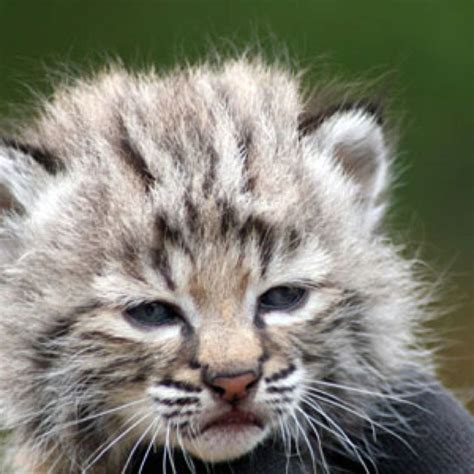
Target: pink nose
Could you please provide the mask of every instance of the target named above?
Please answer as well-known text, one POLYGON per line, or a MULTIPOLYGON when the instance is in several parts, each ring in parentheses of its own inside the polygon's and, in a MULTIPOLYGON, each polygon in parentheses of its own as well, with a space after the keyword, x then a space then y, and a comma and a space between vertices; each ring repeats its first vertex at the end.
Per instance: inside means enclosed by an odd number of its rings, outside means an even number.
POLYGON ((247 395, 249 390, 258 379, 257 375, 253 372, 247 372, 231 376, 218 376, 212 379, 209 384, 212 389, 224 400, 229 402, 244 399, 247 395))

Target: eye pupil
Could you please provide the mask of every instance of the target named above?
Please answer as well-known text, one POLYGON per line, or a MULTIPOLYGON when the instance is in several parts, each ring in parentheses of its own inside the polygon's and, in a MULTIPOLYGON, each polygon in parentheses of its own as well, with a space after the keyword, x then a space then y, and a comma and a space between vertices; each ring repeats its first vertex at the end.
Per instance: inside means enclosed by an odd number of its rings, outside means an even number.
POLYGON ((281 286, 272 288, 266 292, 260 297, 259 304, 260 309, 265 310, 284 310, 294 308, 302 299, 306 292, 306 290, 302 288, 289 286, 281 286))
POLYGON ((146 326, 153 326, 153 327, 176 323, 180 320, 180 315, 178 310, 171 305, 164 303, 154 302, 152 303, 144 303, 128 309, 125 312, 126 316, 134 322, 146 326))

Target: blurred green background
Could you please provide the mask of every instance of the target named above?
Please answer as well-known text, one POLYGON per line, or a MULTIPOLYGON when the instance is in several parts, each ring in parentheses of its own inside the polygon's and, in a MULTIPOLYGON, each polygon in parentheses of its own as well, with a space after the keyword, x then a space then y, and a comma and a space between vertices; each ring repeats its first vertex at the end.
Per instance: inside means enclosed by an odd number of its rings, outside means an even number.
POLYGON ((447 385, 461 390, 464 397, 473 397, 474 371, 473 231, 474 133, 474 1, 289 1, 199 1, 116 1, 98 0, 92 1, 0 0, 0 117, 14 117, 20 105, 30 104, 36 91, 49 93, 47 69, 61 64, 87 66, 99 64, 109 57, 121 57, 126 64, 137 65, 152 63, 164 68, 181 60, 202 57, 212 44, 244 47, 261 39, 262 48, 272 54, 286 45, 291 56, 305 66, 315 66, 316 76, 319 64, 345 78, 374 77, 385 71, 395 72, 395 112, 403 114, 399 155, 404 170, 395 193, 394 231, 397 235, 405 228, 412 248, 421 247, 423 255, 437 274, 447 273, 447 292, 442 297, 443 307, 454 307, 448 315, 433 325, 442 337, 443 348, 440 352, 440 374, 447 385))

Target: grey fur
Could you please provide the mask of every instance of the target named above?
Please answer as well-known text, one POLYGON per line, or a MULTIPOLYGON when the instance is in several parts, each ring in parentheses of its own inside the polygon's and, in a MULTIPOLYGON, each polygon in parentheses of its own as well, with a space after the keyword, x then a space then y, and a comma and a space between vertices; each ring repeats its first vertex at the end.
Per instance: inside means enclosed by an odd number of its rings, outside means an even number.
MULTIPOLYGON (((200 365, 216 372, 261 366, 264 376, 255 395, 257 410, 269 423, 265 436, 295 437, 298 428, 310 433, 321 423, 322 451, 314 455, 324 470, 324 448, 339 444, 350 450, 329 418, 350 438, 355 456, 364 458, 360 431, 365 420, 383 411, 393 383, 398 384, 407 367, 430 372, 432 356, 419 345, 418 329, 425 316, 427 293, 415 275, 416 261, 406 260, 381 230, 391 155, 384 129, 373 112, 360 105, 326 111, 321 105, 315 127, 298 127, 307 110, 300 77, 279 66, 257 60, 239 59, 158 74, 152 71, 138 74, 116 67, 57 89, 52 99, 42 104, 38 119, 0 147, 0 184, 6 210, 1 223, 0 336, 0 406, 5 428, 11 429, 9 462, 17 473, 120 472, 137 441, 180 444, 179 436, 162 430, 163 415, 193 427, 219 409, 201 380, 200 365), (163 298, 183 307, 192 330, 164 336, 159 330, 145 332, 130 326, 120 313, 129 305, 163 298), (312 290, 307 310, 253 322, 255 298, 269 287, 287 283, 304 285, 312 290), (172 393, 175 399, 189 397, 190 413, 173 415, 161 400, 172 393), (138 425, 105 451, 107 442, 135 421, 138 425), (336 398, 317 398, 317 389, 336 398)), ((261 437, 232 450, 227 446, 193 448, 185 442, 186 450, 206 460, 230 459, 252 449, 261 437)))

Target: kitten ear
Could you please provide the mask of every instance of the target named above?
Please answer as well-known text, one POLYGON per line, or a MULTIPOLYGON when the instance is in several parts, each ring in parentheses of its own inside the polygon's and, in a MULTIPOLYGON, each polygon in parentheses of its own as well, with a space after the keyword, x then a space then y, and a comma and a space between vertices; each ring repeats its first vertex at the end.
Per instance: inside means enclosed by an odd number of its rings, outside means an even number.
POLYGON ((318 116, 307 118, 300 123, 300 132, 304 135, 310 135, 310 139, 315 142, 318 150, 332 157, 357 187, 360 203, 365 213, 364 217, 365 223, 371 228, 377 225, 383 215, 384 207, 381 197, 388 183, 389 152, 382 126, 382 121, 374 107, 355 106, 335 109, 331 112, 318 116))
POLYGON ((14 140, 6 139, 0 139, 0 210, 7 210, 24 211, 30 208, 35 202, 41 189, 43 189, 50 175, 57 171, 56 161, 52 159, 50 155, 35 147, 31 147, 27 145, 21 144, 14 140))

